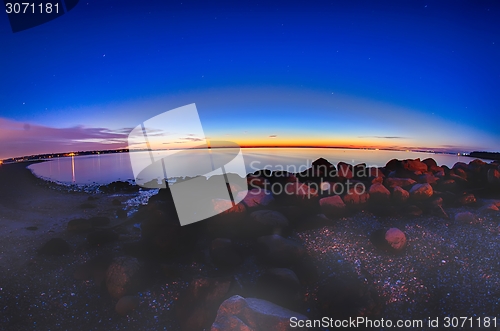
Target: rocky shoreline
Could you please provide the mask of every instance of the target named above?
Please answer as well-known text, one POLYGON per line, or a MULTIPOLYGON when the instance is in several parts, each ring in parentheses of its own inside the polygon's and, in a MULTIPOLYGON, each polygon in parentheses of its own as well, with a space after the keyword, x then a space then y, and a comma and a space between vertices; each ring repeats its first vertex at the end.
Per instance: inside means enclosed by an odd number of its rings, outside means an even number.
MULTIPOLYGON (((324 159, 317 159, 311 168, 301 173, 258 171, 247 176, 248 187, 230 187, 234 194, 249 191, 242 202, 211 219, 180 227, 169 189, 162 189, 131 217, 123 214, 120 201, 109 195, 121 190, 120 183, 111 184, 101 195, 78 194, 79 204, 101 202, 99 213, 90 212, 66 221, 63 231, 54 232, 36 247, 26 245, 31 260, 14 272, 5 271, 0 278, 0 306, 4 308, 0 321, 6 329, 99 330, 298 330, 290 326, 290 318, 297 320, 329 318, 340 320, 356 317, 372 319, 420 319, 427 324, 429 318, 458 316, 498 318, 500 308, 500 166, 498 161, 488 163, 478 160, 456 164, 451 168, 440 166, 433 160, 390 160, 385 167, 370 168, 363 164, 352 165, 341 162, 335 165, 324 159)), ((213 199, 214 209, 228 203, 222 199, 213 199)))

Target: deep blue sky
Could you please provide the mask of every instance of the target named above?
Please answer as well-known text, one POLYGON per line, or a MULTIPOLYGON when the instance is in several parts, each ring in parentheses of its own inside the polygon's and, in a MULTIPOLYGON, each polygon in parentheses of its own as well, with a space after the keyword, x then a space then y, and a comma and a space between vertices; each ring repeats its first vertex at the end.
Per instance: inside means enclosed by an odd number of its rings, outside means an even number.
MULTIPOLYGON (((500 92, 500 3, 496 1, 335 1, 321 4, 314 2, 232 2, 212 4, 192 1, 132 1, 90 0, 80 2, 73 10, 51 22, 22 32, 12 33, 6 15, 0 15, 0 30, 2 74, 0 82, 0 117, 3 121, 4 143, 8 126, 13 129, 16 125, 62 129, 80 126, 124 132, 149 117, 178 106, 193 102, 197 104, 206 134, 212 137, 227 137, 243 144, 254 141, 265 144, 273 136, 270 143, 285 144, 295 141, 316 141, 323 145, 383 146, 395 148, 427 148, 465 151, 475 149, 500 150, 500 92)), ((61 143, 51 138, 46 141, 57 149, 61 143)), ((90 135, 87 142, 97 142, 101 138, 90 135)), ((10 143, 9 153, 20 146, 10 143)), ((80 141, 65 135, 64 139, 80 141)))

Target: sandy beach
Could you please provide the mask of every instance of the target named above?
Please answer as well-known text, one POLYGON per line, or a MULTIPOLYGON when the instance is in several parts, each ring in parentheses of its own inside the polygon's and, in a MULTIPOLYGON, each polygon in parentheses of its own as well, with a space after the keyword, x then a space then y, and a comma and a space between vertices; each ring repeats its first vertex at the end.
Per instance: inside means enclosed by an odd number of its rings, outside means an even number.
MULTIPOLYGON (((325 315, 340 318, 354 313, 374 318, 397 319, 419 319, 427 323, 429 319, 455 316, 500 318, 500 214, 493 206, 500 206, 500 201, 490 197, 479 197, 473 204, 445 206, 446 218, 426 211, 415 212, 415 208, 405 207, 412 212, 382 213, 358 208, 342 215, 325 217, 331 210, 279 200, 264 206, 252 206, 246 202, 244 214, 231 209, 230 219, 216 219, 185 229, 170 225, 168 197, 162 192, 130 219, 116 218, 117 209, 123 208, 115 200, 126 199, 115 194, 68 192, 33 176, 23 163, 0 165, 0 317, 3 330, 209 330, 221 302, 233 294, 270 300, 308 318, 317 318, 325 315), (110 264, 117 256, 137 262, 144 275, 140 286, 115 295, 109 284, 110 264), (92 244, 88 234, 96 230, 69 231, 69 220, 107 217, 111 222, 97 230, 113 229, 116 238, 92 244), (267 227, 249 228, 256 234, 226 234, 219 224, 239 217, 247 222, 263 211, 262 217, 273 216, 271 230, 267 227), (372 236, 378 229, 400 229, 406 236, 404 249, 397 252, 378 248, 372 236), (281 293, 297 293, 288 301, 263 293, 262 285, 269 272, 279 274, 279 279, 297 279, 281 293), (70 248, 62 255, 39 254, 40 248, 52 238, 62 238, 70 248), (175 242, 196 238, 188 254, 177 254, 169 244, 167 238, 175 242), (265 245, 274 246, 273 240, 283 240, 283 248, 290 244, 293 249, 262 254, 259 247, 265 245), (125 295, 135 304, 121 312, 116 302, 125 295), (210 294, 193 295, 193 289, 206 284, 210 294), (236 255, 227 254, 231 241, 236 255), (276 227, 284 216, 288 225, 276 227), (284 268, 296 276, 283 276, 284 268), (133 224, 141 221, 142 232, 133 224), (228 288, 220 290, 227 280, 228 288), (219 239, 223 234, 232 239, 219 239), (339 291, 337 283, 347 292, 339 291), (276 266, 280 271, 269 271, 276 266)), ((127 267, 120 272, 129 273, 127 267)))

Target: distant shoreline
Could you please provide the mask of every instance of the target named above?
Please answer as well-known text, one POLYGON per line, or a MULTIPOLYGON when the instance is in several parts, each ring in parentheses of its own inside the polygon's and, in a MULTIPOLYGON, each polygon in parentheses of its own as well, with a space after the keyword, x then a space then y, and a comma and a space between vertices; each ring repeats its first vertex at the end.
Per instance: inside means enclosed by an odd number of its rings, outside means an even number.
MULTIPOLYGON (((111 154, 135 152, 144 152, 149 151, 143 149, 139 150, 121 149, 116 150, 87 151, 69 152, 65 153, 43 154, 26 156, 11 158, 0 160, 0 164, 9 164, 22 162, 43 161, 59 158, 77 156, 99 155, 104 154, 111 154)), ((261 149, 265 148, 280 149, 337 149, 377 151, 411 152, 414 153, 426 153, 440 155, 457 155, 457 153, 451 152, 443 152, 428 150, 408 150, 398 149, 376 148, 360 148, 340 146, 341 147, 331 146, 238 146, 242 149, 261 149)), ((458 153, 458 155, 473 158, 478 158, 492 160, 500 160, 500 153, 486 152, 476 152, 466 153, 458 153)), ((235 148, 230 146, 225 147, 218 146, 220 147, 209 147, 213 149, 235 148)), ((200 147, 188 148, 191 149, 202 149, 207 148, 204 146, 200 147)), ((172 150, 184 150, 182 149, 169 149, 172 150)), ((153 150, 157 152, 161 150, 153 150)))
POLYGON ((470 157, 485 159, 490 160, 500 160, 500 153, 484 152, 476 152, 476 151, 470 153, 470 157))

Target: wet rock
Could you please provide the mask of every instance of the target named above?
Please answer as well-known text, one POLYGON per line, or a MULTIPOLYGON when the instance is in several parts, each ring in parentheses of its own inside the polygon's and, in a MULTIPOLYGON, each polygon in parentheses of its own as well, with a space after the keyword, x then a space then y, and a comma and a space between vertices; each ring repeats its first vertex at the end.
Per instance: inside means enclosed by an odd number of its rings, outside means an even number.
POLYGON ((30 226, 26 227, 26 231, 27 230, 33 231, 38 230, 38 227, 34 226, 30 226))
POLYGON ((96 205, 89 203, 82 203, 80 206, 81 209, 93 209, 97 207, 96 205))
POLYGON ((53 238, 48 241, 40 248, 38 252, 38 254, 59 256, 64 255, 70 252, 71 251, 71 247, 64 239, 60 238, 53 238))
POLYGON ((396 186, 403 187, 412 186, 417 183, 416 181, 410 178, 386 178, 384 181, 384 185, 389 188, 395 188, 396 186))
POLYGON ((112 205, 115 206, 120 206, 122 204, 120 200, 116 199, 113 199, 112 201, 112 205))
POLYGON ((104 229, 102 230, 97 230, 92 232, 87 235, 87 242, 91 245, 96 246, 105 244, 110 243, 119 239, 119 234, 117 233, 111 229, 104 229))
POLYGON ((270 264, 277 267, 289 267, 294 264, 295 264, 307 254, 305 248, 296 242, 282 237, 278 235, 269 235, 260 237, 257 240, 257 250, 261 259, 270 264))
POLYGON ((296 320, 307 320, 307 317, 264 300, 252 298, 246 298, 236 295, 223 302, 218 311, 216 319, 211 328, 211 331, 268 331, 272 330, 281 331, 290 331, 297 330, 304 331, 308 329, 296 327, 290 323, 291 319, 296 320))
POLYGON ((108 293, 115 299, 119 299, 125 295, 131 293, 139 287, 141 279, 141 271, 142 265, 136 258, 130 257, 118 257, 111 263, 106 272, 106 276, 105 280, 108 293))
POLYGON ((138 297, 134 296, 123 296, 123 297, 119 299, 115 307, 115 311, 119 314, 123 316, 125 316, 129 314, 139 306, 140 300, 138 297))
POLYGON ((90 220, 80 218, 78 219, 74 219, 69 221, 67 225, 67 230, 71 232, 80 233, 90 231, 92 228, 92 224, 90 220))
POLYGON ((334 219, 332 218, 340 217, 344 215, 345 215, 346 210, 346 206, 344 202, 340 196, 337 195, 333 196, 327 197, 320 199, 319 203, 321 208, 321 211, 328 217, 334 219))
POLYGON ((240 255, 235 251, 235 247, 230 239, 222 238, 216 238, 211 242, 210 249, 210 256, 212 261, 216 266, 223 267, 232 267, 240 265, 243 261, 240 255))
POLYGON ((176 315, 182 330, 188 331, 195 330, 205 330, 209 328, 211 324, 215 319, 218 307, 222 304, 224 300, 230 297, 232 282, 230 279, 220 278, 213 278, 199 277, 191 281, 187 289, 180 295, 178 305, 176 309, 176 315))
POLYGON ((425 200, 431 197, 432 197, 434 191, 433 190, 432 186, 429 184, 415 184, 411 189, 409 192, 410 193, 410 197, 415 200, 425 200))
POLYGON ((372 184, 369 190, 370 200, 371 204, 385 204, 389 203, 391 194, 390 192, 384 185, 380 184, 372 184))
POLYGON ((403 204, 408 200, 410 196, 409 192, 398 186, 395 186, 393 190, 392 197, 394 203, 399 204, 403 204))

